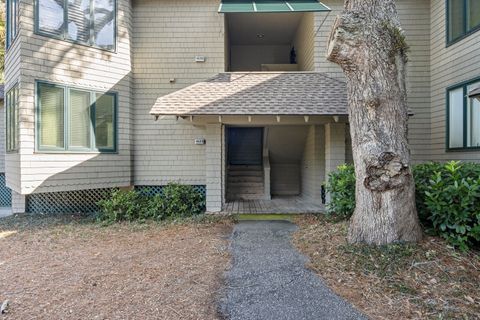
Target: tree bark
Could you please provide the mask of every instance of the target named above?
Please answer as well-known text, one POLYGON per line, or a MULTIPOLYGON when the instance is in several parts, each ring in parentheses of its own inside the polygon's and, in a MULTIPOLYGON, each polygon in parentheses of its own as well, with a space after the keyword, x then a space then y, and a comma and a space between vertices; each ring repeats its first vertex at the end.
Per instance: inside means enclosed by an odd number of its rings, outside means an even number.
POLYGON ((345 0, 345 9, 336 20, 329 41, 327 59, 341 66, 347 81, 349 118, 356 177, 356 207, 350 222, 348 237, 349 243, 364 243, 380 245, 395 242, 414 242, 423 238, 415 205, 415 187, 410 164, 410 153, 407 139, 408 123, 408 111, 405 78, 408 48, 399 20, 394 0, 345 0))

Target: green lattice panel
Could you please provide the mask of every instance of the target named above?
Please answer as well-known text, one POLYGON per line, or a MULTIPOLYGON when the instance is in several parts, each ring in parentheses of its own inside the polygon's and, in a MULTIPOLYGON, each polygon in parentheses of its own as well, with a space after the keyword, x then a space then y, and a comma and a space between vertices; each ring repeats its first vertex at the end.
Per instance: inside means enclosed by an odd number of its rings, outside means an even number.
POLYGON ((10 207, 11 205, 11 189, 7 188, 6 185, 5 173, 0 173, 0 207, 10 207))
POLYGON ((27 212, 32 213, 49 213, 53 214, 62 213, 90 213, 97 212, 98 210, 97 202, 108 197, 112 189, 105 188, 103 189, 94 189, 74 191, 70 191, 46 193, 40 193, 32 194, 27 196, 27 212))

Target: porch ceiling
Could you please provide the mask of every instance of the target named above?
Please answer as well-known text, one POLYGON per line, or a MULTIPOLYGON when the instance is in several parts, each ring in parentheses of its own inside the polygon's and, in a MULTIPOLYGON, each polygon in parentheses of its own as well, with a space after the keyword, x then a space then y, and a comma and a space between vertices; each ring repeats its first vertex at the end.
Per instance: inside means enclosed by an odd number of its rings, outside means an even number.
POLYGON ((332 115, 347 115, 347 92, 345 83, 321 73, 311 72, 253 72, 245 73, 221 73, 210 79, 203 81, 167 95, 159 97, 149 113, 156 116, 167 115, 185 116, 204 115, 332 115))

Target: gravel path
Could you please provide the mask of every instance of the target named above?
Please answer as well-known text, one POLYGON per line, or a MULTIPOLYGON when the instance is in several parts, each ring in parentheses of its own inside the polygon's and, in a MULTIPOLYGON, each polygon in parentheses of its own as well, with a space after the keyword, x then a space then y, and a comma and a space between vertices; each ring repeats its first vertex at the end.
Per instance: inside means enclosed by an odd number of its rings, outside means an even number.
POLYGON ((226 289, 220 301, 220 312, 228 319, 260 319, 264 320, 299 319, 367 319, 361 313, 356 310, 348 303, 333 293, 319 277, 305 267, 307 259, 291 246, 291 234, 297 229, 293 223, 278 221, 242 221, 235 226, 231 239, 231 251, 233 259, 233 265, 226 275, 226 289))

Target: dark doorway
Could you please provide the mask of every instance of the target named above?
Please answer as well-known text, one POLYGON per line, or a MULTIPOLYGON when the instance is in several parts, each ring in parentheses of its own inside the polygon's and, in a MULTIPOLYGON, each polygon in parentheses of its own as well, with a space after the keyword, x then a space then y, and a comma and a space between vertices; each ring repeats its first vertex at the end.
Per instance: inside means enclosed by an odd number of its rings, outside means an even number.
POLYGON ((263 128, 243 128, 231 127, 227 129, 228 137, 228 165, 262 165, 263 134, 263 128))

